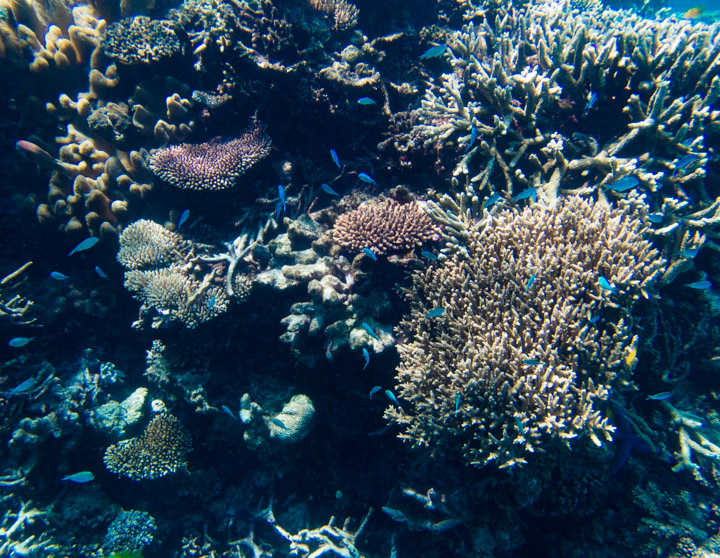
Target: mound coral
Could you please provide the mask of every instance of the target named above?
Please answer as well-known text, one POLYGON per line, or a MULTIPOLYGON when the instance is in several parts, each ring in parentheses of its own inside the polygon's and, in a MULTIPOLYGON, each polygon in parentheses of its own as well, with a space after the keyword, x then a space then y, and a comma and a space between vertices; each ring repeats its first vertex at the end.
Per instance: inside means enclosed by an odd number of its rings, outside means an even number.
POLYGON ((262 126, 255 121, 239 138, 225 141, 218 137, 208 142, 197 144, 181 144, 160 149, 151 155, 149 168, 161 179, 171 185, 182 189, 205 190, 221 190, 235 186, 239 177, 246 173, 250 167, 268 155, 271 143, 262 126))
POLYGON ((401 204, 391 199, 382 199, 378 202, 369 202, 350 212, 342 215, 336 221, 332 233, 335 242, 352 252, 359 252, 366 247, 377 255, 383 255, 395 253, 406 253, 420 246, 425 242, 438 238, 438 230, 432 220, 417 202, 401 204))
POLYGON ((191 438, 177 418, 166 413, 161 413, 150 422, 141 436, 120 442, 107 448, 104 457, 104 462, 108 470, 120 476, 124 476, 134 480, 159 478, 177 471, 186 466, 186 455, 191 451, 191 438))
POLYGON ((612 387, 624 380, 634 345, 626 318, 633 300, 658 277, 663 262, 641 234, 642 223, 635 215, 578 197, 571 197, 553 206, 506 210, 481 222, 467 221, 463 246, 445 260, 431 263, 426 269, 414 273, 411 287, 406 292, 411 301, 411 312, 401 323, 410 340, 398 346, 401 360, 396 377, 400 385, 400 395, 412 408, 406 412, 400 406, 388 409, 385 416, 407 428, 401 438, 437 449, 443 439, 459 447, 466 461, 480 467, 492 462, 503 468, 526 461, 524 456, 552 438, 568 441, 584 433, 600 446, 600 436, 610 441, 613 428, 597 408, 596 401, 606 399, 612 387), (443 315, 429 311, 444 308, 443 315))

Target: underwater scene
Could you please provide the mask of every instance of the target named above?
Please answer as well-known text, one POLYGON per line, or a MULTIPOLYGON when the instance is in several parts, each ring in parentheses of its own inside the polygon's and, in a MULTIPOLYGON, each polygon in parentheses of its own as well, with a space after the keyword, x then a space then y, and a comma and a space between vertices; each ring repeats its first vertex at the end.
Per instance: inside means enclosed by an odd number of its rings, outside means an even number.
POLYGON ((720 557, 720 5, 653 0, 263 0, 0 0, 0 558, 189 558, 720 557))

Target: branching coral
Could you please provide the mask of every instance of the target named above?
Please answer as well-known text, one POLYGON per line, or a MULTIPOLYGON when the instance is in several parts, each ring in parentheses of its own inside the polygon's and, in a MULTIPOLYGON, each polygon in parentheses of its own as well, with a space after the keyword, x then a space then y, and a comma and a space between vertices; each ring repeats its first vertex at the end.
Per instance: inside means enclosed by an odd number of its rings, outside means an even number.
POLYGON ((613 428, 596 406, 623 377, 632 344, 626 313, 634 298, 656 280, 663 262, 641 234, 642 223, 635 217, 576 196, 548 207, 507 210, 482 222, 466 222, 463 249, 413 275, 412 287, 406 290, 413 306, 401 325, 411 340, 398 346, 401 360, 397 376, 401 396, 412 408, 390 407, 385 416, 407 428, 401 437, 418 445, 437 446, 450 439, 468 462, 480 466, 493 462, 502 467, 525 462, 525 452, 532 452, 550 438, 568 441, 586 432, 598 446, 602 436, 609 440, 613 428), (444 308, 442 316, 427 315, 434 308, 444 308))
POLYGON ((357 253, 366 248, 371 250, 377 255, 410 252, 424 243, 438 238, 438 231, 432 220, 416 201, 402 204, 390 199, 382 199, 378 202, 367 202, 356 209, 338 217, 333 229, 333 240, 350 251, 357 253))
POLYGON ((180 241, 179 236, 156 223, 148 220, 140 220, 131 224, 123 230, 119 238, 120 248, 117 255, 118 262, 128 269, 139 269, 161 267, 170 264, 174 257, 173 251, 177 248, 180 241))
POLYGON ((357 19, 359 15, 359 11, 357 7, 343 0, 309 0, 309 4, 313 9, 322 13, 332 19, 332 26, 334 30, 341 31, 352 29, 357 23, 357 19))
POLYGON ((255 121, 239 138, 225 141, 220 138, 215 138, 209 142, 198 144, 184 144, 167 147, 153 153, 148 165, 159 178, 171 185, 182 189, 205 190, 220 190, 230 188, 236 185, 239 178, 248 171, 250 167, 268 155, 270 148, 270 138, 266 135, 263 127, 255 121))
POLYGON ((156 479, 175 472, 185 467, 186 463, 186 455, 191 451, 191 438, 177 418, 165 412, 156 416, 148 425, 145 431, 140 437, 120 442, 107 448, 104 457, 105 466, 112 472, 120 476, 124 476, 133 480, 150 479, 156 479))
POLYGON ((153 20, 145 16, 132 17, 110 24, 101 44, 106 54, 111 58, 121 64, 130 66, 139 65, 161 64, 181 54, 183 50, 183 44, 173 22, 162 20, 153 20))

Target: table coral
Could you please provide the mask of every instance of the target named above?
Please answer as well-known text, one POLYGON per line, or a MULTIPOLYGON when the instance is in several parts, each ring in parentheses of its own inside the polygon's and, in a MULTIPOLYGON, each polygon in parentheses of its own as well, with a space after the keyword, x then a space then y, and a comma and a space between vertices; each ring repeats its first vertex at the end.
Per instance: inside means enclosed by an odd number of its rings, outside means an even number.
POLYGON ((400 438, 435 449, 448 437, 469 463, 480 466, 493 462, 502 468, 525 462, 525 452, 533 452, 551 437, 568 442, 584 432, 599 446, 601 436, 610 441, 613 428, 595 404, 608 396, 613 386, 624 380, 627 357, 633 346, 627 315, 633 299, 656 279, 664 262, 641 235, 642 224, 635 216, 576 196, 551 206, 506 210, 483 221, 467 223, 463 249, 413 275, 412 285, 407 291, 412 311, 400 324, 411 340, 398 346, 401 360, 396 377, 400 387, 400 398, 411 405, 389 407, 386 417, 407 428, 400 438), (432 308, 444 308, 443 315, 429 320, 428 313, 432 308))
POLYGON ((129 66, 167 63, 170 59, 181 54, 183 50, 183 44, 175 23, 165 20, 154 20, 144 16, 138 16, 131 18, 127 18, 109 25, 101 43, 105 53, 118 63, 129 66))

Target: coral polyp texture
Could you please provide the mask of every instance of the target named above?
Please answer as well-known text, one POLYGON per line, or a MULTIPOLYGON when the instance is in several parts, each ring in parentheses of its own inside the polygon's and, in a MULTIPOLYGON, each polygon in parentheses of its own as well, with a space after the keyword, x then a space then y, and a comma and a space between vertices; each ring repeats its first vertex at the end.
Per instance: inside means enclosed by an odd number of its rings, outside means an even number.
POLYGON ((185 428, 181 425, 176 417, 166 413, 161 413, 152 419, 141 436, 120 442, 107 448, 104 457, 104 462, 108 470, 120 476, 128 477, 133 480, 156 479, 175 472, 185 467, 187 454, 191 451, 191 439, 185 428))
POLYGON ((636 296, 651 286, 664 262, 643 236, 641 220, 603 203, 572 196, 552 206, 505 210, 480 222, 468 222, 462 249, 414 274, 408 293, 412 309, 400 324, 410 340, 398 346, 401 361, 396 374, 404 407, 389 407, 385 416, 406 427, 400 438, 435 449, 444 442, 460 449, 466 461, 478 467, 491 463, 504 467, 526 462, 525 457, 551 439, 568 441, 585 433, 599 446, 603 438, 610 441, 613 428, 597 403, 607 398, 613 385, 626 381, 628 355, 634 349, 626 313, 636 296), (443 315, 427 314, 437 308, 445 309, 443 315))
POLYGON ((221 190, 234 187, 240 177, 246 173, 253 165, 269 154, 271 142, 262 125, 254 122, 239 138, 227 140, 217 137, 208 142, 197 144, 181 144, 160 149, 151 155, 148 167, 163 181, 180 189, 203 190, 221 190))
POLYGON ((378 201, 366 202, 356 209, 338 217, 332 232, 333 240, 338 244, 351 252, 359 252, 366 248, 372 250, 375 255, 406 253, 429 241, 439 239, 438 230, 433 221, 417 202, 401 203, 394 200, 382 198, 378 201))
POLYGON ((152 221, 146 220, 140 220, 131 224, 123 230, 120 236, 120 248, 117 255, 117 261, 127 269, 139 269, 161 267, 170 264, 173 258, 173 252, 177 247, 181 238, 175 233, 152 221))
POLYGON ((109 25, 101 44, 105 53, 116 62, 127 66, 157 64, 165 62, 182 53, 183 49, 183 43, 180 37, 175 23, 164 20, 153 20, 145 16, 130 17, 109 25))

